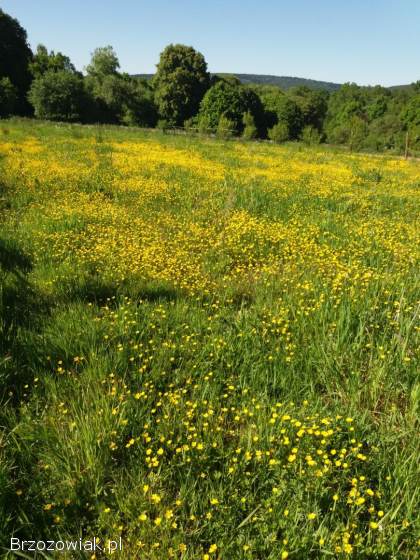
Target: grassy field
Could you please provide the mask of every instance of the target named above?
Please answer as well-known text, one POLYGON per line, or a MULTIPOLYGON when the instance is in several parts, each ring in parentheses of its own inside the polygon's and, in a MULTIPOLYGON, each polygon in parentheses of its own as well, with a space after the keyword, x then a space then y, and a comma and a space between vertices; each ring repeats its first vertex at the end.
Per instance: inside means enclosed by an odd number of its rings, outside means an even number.
MULTIPOLYGON (((420 163, 309 148, 170 136, 127 129, 55 125, 28 121, 2 121, 0 129, 0 389, 0 543, 7 559, 10 538, 69 540, 98 537, 102 543, 121 537, 125 548, 113 558, 156 560, 318 559, 337 558, 418 559, 418 416, 419 386, 417 374, 419 205, 420 163)), ((103 558, 107 553, 44 553, 39 558, 103 558)))

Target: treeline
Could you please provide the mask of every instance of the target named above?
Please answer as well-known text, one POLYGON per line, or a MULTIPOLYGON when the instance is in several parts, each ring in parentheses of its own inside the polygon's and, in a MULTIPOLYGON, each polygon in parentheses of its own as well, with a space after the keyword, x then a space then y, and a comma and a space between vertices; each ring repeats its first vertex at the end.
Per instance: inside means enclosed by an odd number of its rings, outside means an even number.
POLYGON ((354 84, 345 84, 337 91, 331 93, 300 86, 292 88, 286 92, 275 86, 251 84, 246 86, 233 76, 210 76, 204 56, 191 47, 180 45, 168 45, 161 54, 156 73, 150 81, 120 72, 118 57, 111 46, 96 49, 84 74, 76 70, 70 59, 62 53, 50 51, 40 44, 34 53, 29 48, 25 31, 17 21, 0 10, 0 116, 21 115, 34 115, 38 118, 61 121, 89 123, 106 123, 163 128, 180 127, 205 133, 215 133, 220 137, 241 136, 247 139, 268 138, 274 141, 301 140, 309 144, 324 142, 347 145, 352 149, 386 150, 403 151, 408 141, 411 149, 420 149, 420 81, 408 88, 391 90, 383 87, 361 87, 354 84))

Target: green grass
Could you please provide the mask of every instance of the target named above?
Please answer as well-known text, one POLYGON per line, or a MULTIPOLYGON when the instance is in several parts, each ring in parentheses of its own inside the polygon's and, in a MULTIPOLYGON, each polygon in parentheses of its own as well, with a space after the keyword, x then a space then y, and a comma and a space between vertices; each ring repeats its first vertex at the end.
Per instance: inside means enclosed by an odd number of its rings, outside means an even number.
MULTIPOLYGON (((322 148, 282 147, 181 137, 109 127, 58 126, 30 121, 4 121, 0 131, 0 367, 0 545, 7 559, 10 538, 67 540, 123 538, 124 550, 113 557, 151 559, 220 559, 337 558, 414 559, 418 557, 418 337, 418 252, 418 166, 413 161, 396 168, 392 159, 324 152, 322 148), (159 144, 163 161, 136 160, 118 167, 117 146, 138 142, 133 159, 159 144), (212 177, 211 163, 224 165, 224 177, 212 177), (168 163, 167 152, 184 154, 185 162, 168 163), (54 169, 82 169, 64 178, 54 169), (127 190, 119 188, 130 176, 136 179, 127 190), (203 163, 188 168, 190 155, 203 163), (158 184, 151 194, 144 189, 155 180, 158 184), (31 152, 30 140, 43 150, 31 152), (151 262, 140 260, 152 250, 151 262)), ((43 553, 38 557, 89 558, 92 553, 43 553)))

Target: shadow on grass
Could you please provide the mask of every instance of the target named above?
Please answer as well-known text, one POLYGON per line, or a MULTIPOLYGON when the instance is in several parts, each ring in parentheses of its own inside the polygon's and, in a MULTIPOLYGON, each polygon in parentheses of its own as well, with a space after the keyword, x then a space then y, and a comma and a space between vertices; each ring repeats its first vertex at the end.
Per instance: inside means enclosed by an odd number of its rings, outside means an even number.
POLYGON ((153 281, 128 282, 116 283, 104 280, 98 275, 88 275, 77 278, 72 278, 61 285, 60 290, 61 294, 59 299, 64 302, 68 303, 76 301, 92 303, 99 305, 105 305, 112 307, 119 305, 122 297, 128 297, 133 300, 137 301, 141 300, 150 302, 167 301, 175 301, 181 297, 180 292, 171 286, 164 283, 153 281))
POLYGON ((29 382, 31 376, 26 356, 27 352, 24 334, 37 325, 41 317, 48 313, 48 305, 33 288, 27 277, 32 268, 31 259, 11 240, 0 239, 0 402, 4 402, 5 399, 18 400, 25 384, 29 382))

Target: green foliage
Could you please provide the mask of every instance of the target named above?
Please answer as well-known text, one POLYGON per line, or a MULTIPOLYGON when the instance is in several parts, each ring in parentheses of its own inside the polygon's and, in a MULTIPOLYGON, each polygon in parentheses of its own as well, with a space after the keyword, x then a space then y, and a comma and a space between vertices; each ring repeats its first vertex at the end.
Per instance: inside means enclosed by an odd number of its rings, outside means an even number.
POLYGON ((309 125, 310 126, 305 126, 302 132, 301 138, 304 143, 308 145, 314 145, 319 144, 321 140, 321 136, 318 130, 318 129, 313 126, 309 125))
POLYGON ((208 90, 203 99, 200 106, 199 119, 201 120, 205 119, 210 128, 216 129, 222 116, 226 117, 233 123, 232 127, 236 134, 242 132, 244 126, 243 117, 244 113, 249 113, 254 119, 258 130, 258 124, 261 124, 262 106, 258 96, 250 89, 230 81, 220 80, 208 90))
POLYGON ((40 77, 48 71, 66 71, 75 73, 76 69, 69 58, 60 52, 56 53, 52 51, 49 53, 47 49, 43 44, 38 45, 36 53, 34 54, 32 62, 29 64, 29 68, 34 78, 40 77))
POLYGON ((90 64, 86 68, 87 73, 88 75, 99 79, 105 76, 116 75, 120 66, 118 58, 112 46, 108 45, 109 46, 96 48, 92 54, 90 64))
POLYGON ((420 126, 420 93, 413 96, 404 108, 402 112, 402 120, 407 127, 411 127, 420 126))
POLYGON ((150 82, 118 73, 119 61, 115 52, 111 46, 97 48, 92 55, 91 61, 87 68, 88 75, 85 79, 85 86, 91 101, 89 121, 117 123, 133 126, 141 126, 148 127, 156 125, 158 114, 154 103, 153 92, 150 82))
POLYGON ((286 95, 277 88, 268 88, 262 92, 261 97, 264 109, 266 127, 269 129, 278 124, 284 124, 288 130, 289 137, 293 139, 297 138, 301 131, 303 123, 303 115, 301 110, 295 100, 286 95))
POLYGON ((171 44, 164 49, 160 56, 160 60, 157 66, 157 71, 153 79, 153 83, 155 90, 155 99, 158 109, 159 115, 173 125, 182 125, 185 120, 195 115, 198 111, 199 105, 209 85, 210 76, 207 70, 207 65, 203 55, 191 47, 179 44, 173 45, 171 44))
POLYGON ((192 117, 191 117, 184 122, 184 129, 190 132, 194 132, 197 130, 198 126, 198 117, 196 116, 192 117))
POLYGON ((164 119, 158 119, 156 126, 157 129, 163 131, 161 132, 166 132, 171 126, 169 122, 168 124, 168 121, 164 119))
POLYGON ((205 115, 199 115, 197 124, 198 130, 201 134, 208 134, 214 131, 214 128, 212 128, 209 117, 205 115))
POLYGON ((244 124, 243 135, 242 133, 243 138, 249 140, 257 138, 258 134, 258 131, 256 126, 255 125, 255 120, 251 112, 249 111, 244 114, 243 119, 243 126, 244 124))
POLYGON ((357 116, 353 116, 350 120, 348 128, 348 142, 350 150, 358 150, 362 148, 365 139, 367 134, 367 126, 364 120, 357 116))
POLYGON ((123 97, 121 105, 120 122, 127 125, 134 126, 151 127, 155 126, 158 118, 157 111, 154 101, 154 95, 150 85, 142 81, 126 77, 124 81, 126 86, 123 90, 123 97))
POLYGON ((86 69, 86 78, 78 73, 68 57, 60 52, 50 51, 41 43, 33 56, 27 42, 26 33, 19 23, 0 10, 0 116, 30 113, 29 99, 36 110, 36 116, 46 118, 147 127, 156 126, 158 120, 165 123, 164 127, 183 126, 190 130, 197 129, 202 133, 216 132, 227 118, 231 122, 233 132, 247 139, 268 137, 274 138, 278 141, 302 139, 307 145, 326 141, 333 144, 345 144, 352 150, 364 150, 404 152, 407 132, 411 152, 420 149, 420 81, 399 88, 362 87, 350 82, 343 85, 284 77, 224 74, 210 76, 204 56, 191 47, 179 44, 170 44, 161 53, 156 73, 150 81, 118 72, 121 64, 112 46, 96 48, 86 69), (31 79, 35 81, 28 96, 31 79))
POLYGON ((63 70, 55 71, 49 70, 34 80, 31 87, 28 97, 34 108, 36 117, 44 119, 62 121, 78 121, 82 120, 83 110, 85 97, 82 77, 80 75, 63 70))
POLYGON ((31 78, 29 67, 32 57, 32 53, 28 44, 26 31, 22 27, 17 20, 13 18, 0 9, 0 78, 9 78, 11 83, 16 89, 17 98, 13 108, 18 114, 26 114, 30 108, 27 103, 26 96, 30 86, 31 78))
POLYGON ((320 131, 322 128, 328 106, 328 93, 325 91, 315 91, 305 86, 301 86, 292 89, 288 92, 288 96, 295 102, 301 112, 302 124, 304 126, 310 126, 320 131))
POLYGON ((13 85, 8 77, 0 78, 0 117, 6 117, 10 116, 13 112, 16 105, 18 99, 16 87, 13 85))
POLYGON ((268 135, 271 140, 276 143, 282 143, 288 140, 290 136, 289 129, 286 122, 281 122, 276 124, 268 130, 268 135))
POLYGON ((216 131, 217 137, 223 139, 227 139, 231 137, 236 133, 235 122, 223 113, 220 117, 216 131))

